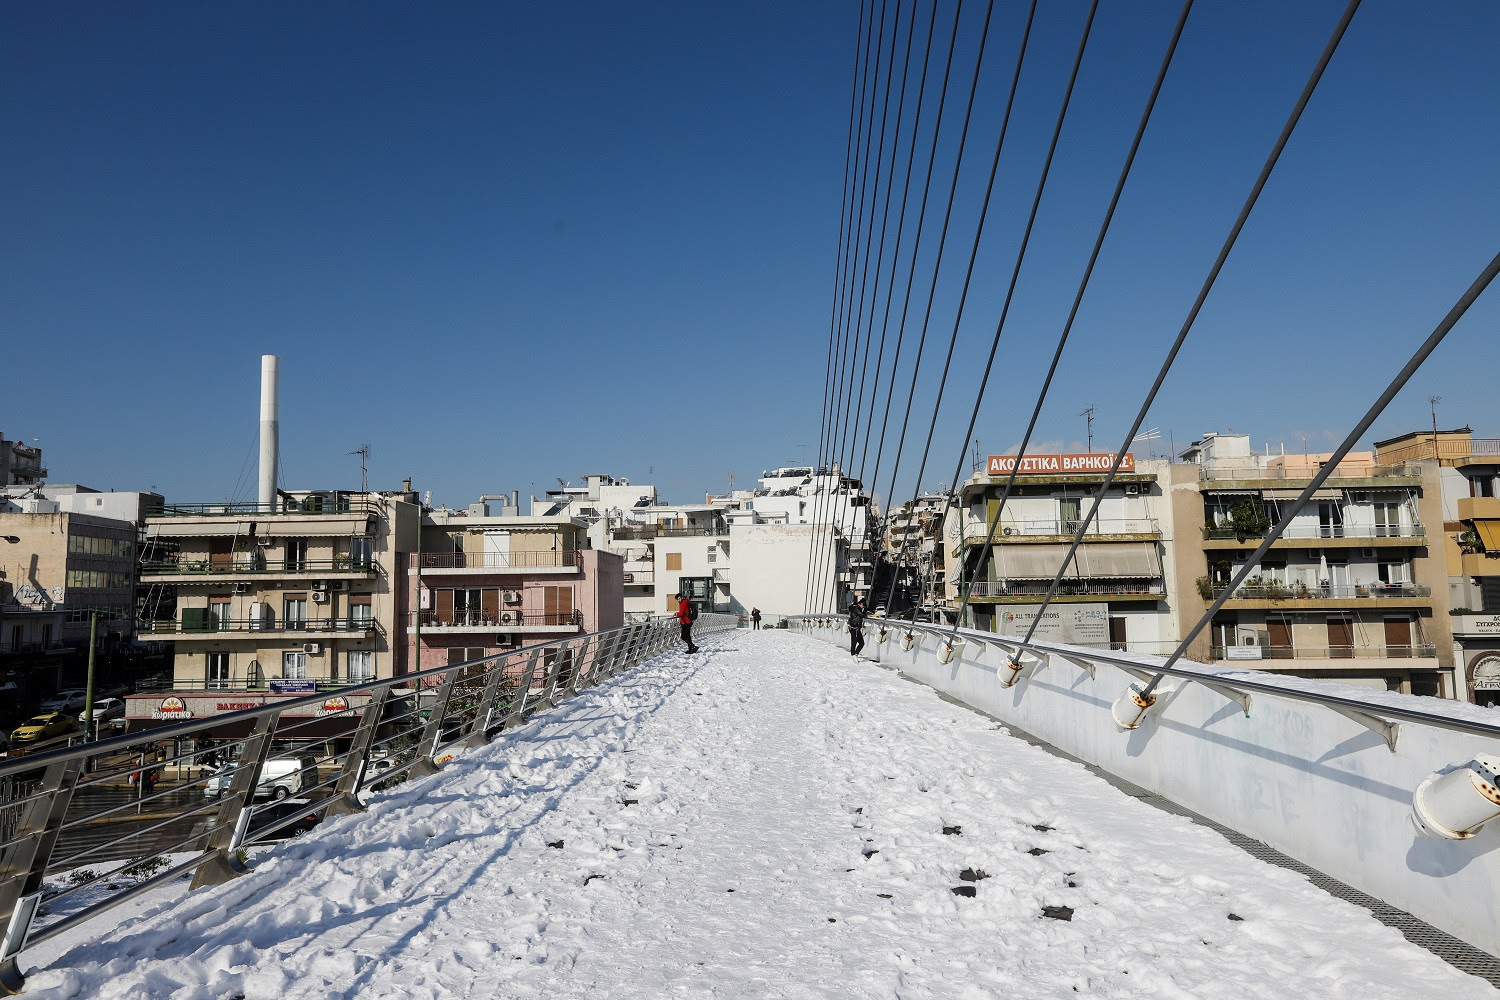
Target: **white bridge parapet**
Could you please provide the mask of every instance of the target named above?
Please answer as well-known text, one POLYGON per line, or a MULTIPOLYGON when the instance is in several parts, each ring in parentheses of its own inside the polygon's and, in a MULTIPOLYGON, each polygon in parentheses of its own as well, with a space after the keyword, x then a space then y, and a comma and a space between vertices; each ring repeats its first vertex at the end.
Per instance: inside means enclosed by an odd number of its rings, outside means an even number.
MULTIPOLYGON (((1434 773, 1460 771, 1478 757, 1500 755, 1500 713, 1462 703, 1357 688, 1258 672, 1220 671, 1182 660, 1171 670, 1135 728, 1121 730, 1115 715, 1132 714, 1131 687, 1139 692, 1165 658, 1035 642, 1023 648, 1016 638, 962 628, 952 649, 945 647, 950 628, 875 619, 868 626, 864 658, 877 660, 1107 771, 1252 838, 1497 956, 1500 947, 1500 822, 1489 823, 1460 840, 1420 835, 1413 821, 1413 794, 1434 773)), ((847 622, 841 615, 792 619, 790 627, 832 643, 848 642, 847 622)), ((1495 790, 1477 777, 1463 808, 1482 812, 1495 790)))

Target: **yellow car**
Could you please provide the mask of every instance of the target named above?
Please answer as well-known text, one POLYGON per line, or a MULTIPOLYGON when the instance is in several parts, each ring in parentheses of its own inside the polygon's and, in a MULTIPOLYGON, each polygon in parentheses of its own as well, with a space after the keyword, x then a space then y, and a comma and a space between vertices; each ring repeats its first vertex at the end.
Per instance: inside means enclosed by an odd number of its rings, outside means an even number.
POLYGON ((12 732, 11 737, 12 744, 21 744, 34 742, 66 734, 72 730, 74 720, 64 713, 48 713, 34 717, 12 732))

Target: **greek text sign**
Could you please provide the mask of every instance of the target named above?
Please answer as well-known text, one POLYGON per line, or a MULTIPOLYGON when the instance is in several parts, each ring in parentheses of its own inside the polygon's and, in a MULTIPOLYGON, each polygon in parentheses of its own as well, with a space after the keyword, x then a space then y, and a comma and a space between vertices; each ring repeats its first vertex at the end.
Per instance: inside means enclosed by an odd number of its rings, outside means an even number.
MULTIPOLYGON (((1117 453, 1093 453, 1089 454, 1029 454, 1021 458, 1017 475, 1108 473, 1117 453)), ((987 470, 989 476, 1008 475, 1016 468, 1017 455, 990 455, 987 470)), ((1133 453, 1125 453, 1121 461, 1119 472, 1130 473, 1135 471, 1133 453)))

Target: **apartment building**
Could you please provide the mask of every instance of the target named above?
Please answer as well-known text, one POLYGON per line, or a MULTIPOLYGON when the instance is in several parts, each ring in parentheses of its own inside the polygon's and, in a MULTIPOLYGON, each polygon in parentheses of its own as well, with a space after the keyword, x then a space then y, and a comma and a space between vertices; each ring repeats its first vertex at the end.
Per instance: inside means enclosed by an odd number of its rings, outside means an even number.
MULTIPOLYGON (((337 692, 346 685, 408 672, 413 667, 406 655, 406 554, 416 549, 420 506, 410 489, 397 492, 278 491, 270 503, 175 504, 146 519, 141 542, 142 638, 171 643, 175 653, 172 677, 127 700, 127 725, 135 733, 173 721, 214 715, 313 693, 329 693, 324 710, 302 709, 303 718, 284 720, 283 728, 306 740, 333 738, 348 729, 349 717, 336 715, 352 703, 337 692)), ((226 737, 242 734, 227 726, 212 735, 226 737)))
POLYGON ((407 575, 412 609, 410 638, 422 669, 462 662, 524 646, 617 627, 624 622, 623 558, 615 553, 591 547, 586 520, 562 515, 483 515, 466 511, 431 511, 422 518, 420 554, 412 554, 407 575))
MULTIPOLYGON (((1345 458, 1213 619, 1209 631, 1188 651, 1192 658, 1449 698, 1456 693, 1442 548, 1430 546, 1429 527, 1442 522, 1437 464, 1417 461, 1387 464, 1372 452, 1354 452, 1345 458)), ((1196 525, 1179 524, 1180 539, 1199 531, 1203 572, 1179 590, 1184 622, 1191 624, 1218 598, 1291 501, 1299 496, 1331 455, 1256 455, 1246 435, 1209 434, 1181 454, 1196 468, 1201 506, 1196 525)))
POLYGON ((56 501, 34 496, 24 498, 0 498, 0 563, 0 652, 13 653, 85 648, 88 641, 91 613, 98 612, 100 633, 122 641, 133 633, 136 572, 136 524, 131 521, 62 511, 56 501))
POLYGON ((41 483, 48 476, 48 470, 42 465, 42 452, 40 447, 26 444, 19 440, 10 440, 0 431, 0 487, 17 486, 29 486, 41 483))
POLYGON ((1180 628, 1175 599, 1168 586, 1175 573, 1171 487, 1172 466, 1166 462, 1137 462, 1131 453, 1123 457, 1119 474, 1103 496, 1098 517, 1091 522, 1054 598, 1044 611, 1041 605, 1085 515, 1100 495, 1113 454, 1032 454, 1020 459, 1014 487, 1001 510, 1000 500, 1008 477, 1017 464, 1017 456, 989 456, 986 467, 963 484, 945 529, 947 551, 953 562, 947 599, 948 613, 955 613, 966 590, 969 596, 968 620, 977 628, 1009 634, 1025 634, 1035 621, 1034 638, 1151 653, 1169 650, 1180 628))
POLYGON ((888 512, 884 521, 883 541, 889 570, 893 574, 894 584, 887 584, 886 592, 874 591, 871 601, 872 609, 886 604, 889 596, 891 614, 904 613, 918 607, 930 616, 952 596, 949 589, 947 548, 942 542, 945 514, 957 503, 951 494, 934 492, 923 494, 888 512))
POLYGON ((1482 705, 1500 706, 1500 438, 1475 438, 1469 426, 1449 431, 1416 431, 1376 443, 1377 460, 1384 465, 1405 462, 1436 463, 1441 486, 1442 552, 1446 567, 1456 670, 1456 695, 1482 705))

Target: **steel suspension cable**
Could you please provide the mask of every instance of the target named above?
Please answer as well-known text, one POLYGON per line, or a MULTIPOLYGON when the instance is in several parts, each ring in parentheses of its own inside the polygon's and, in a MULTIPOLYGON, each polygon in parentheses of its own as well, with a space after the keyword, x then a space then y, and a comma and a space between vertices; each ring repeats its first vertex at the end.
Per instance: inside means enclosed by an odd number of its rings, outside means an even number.
POLYGON ((1026 23, 1016 61, 1001 127, 993 156, 979 218, 972 244, 943 370, 938 386, 928 433, 914 487, 912 500, 913 506, 921 490, 921 481, 931 450, 938 418, 964 313, 991 200, 1028 46, 1036 8, 1036 0, 1030 1, 1026 23))
MULTIPOLYGON (((1500 253, 1497 253, 1351 430, 1340 445, 1320 467, 1315 475, 1229 582, 1163 664, 1167 668, 1172 667, 1259 563, 1265 554, 1357 443, 1396 395, 1439 345, 1500 271, 1500 253)), ((1164 675, 1158 674, 1140 691, 1139 698, 1148 703, 1164 675)))
MULTIPOLYGON (((863 93, 868 71, 870 33, 866 33, 864 12, 868 8, 868 20, 873 27, 874 9, 872 0, 866 8, 865 0, 861 0, 862 4, 855 47, 855 65, 851 87, 849 124, 844 175, 845 198, 841 200, 840 227, 834 274, 835 280, 823 409, 820 425, 819 441, 815 456, 814 471, 822 466, 832 403, 832 390, 835 370, 834 361, 847 250, 851 242, 854 192, 853 171, 858 169, 858 152, 863 129, 863 93)), ((809 556, 803 607, 810 607, 813 587, 814 532, 809 535, 809 556)))
MULTIPOLYGON (((927 32, 920 80, 905 171, 905 180, 891 265, 882 324, 881 341, 882 354, 890 323, 897 269, 900 259, 909 199, 913 182, 916 150, 920 131, 937 14, 937 1, 933 0, 927 32)), ((888 424, 894 392, 895 375, 899 367, 904 331, 902 327, 898 332, 893 358, 890 379, 887 385, 880 440, 875 453, 875 462, 870 479, 872 501, 877 489, 886 428, 888 424)), ((877 378, 876 394, 872 395, 869 425, 866 430, 865 443, 868 449, 879 390, 877 378)), ((867 511, 864 542, 866 549, 870 548, 873 522, 867 511)), ((912 265, 914 270, 921 232, 921 220, 919 216, 917 233, 912 252, 912 265)), ((928 170, 924 179, 923 216, 926 205, 926 189, 930 187, 931 165, 930 160, 928 170)), ((938 109, 937 128, 941 128, 941 98, 938 109)), ((937 133, 936 127, 933 136, 933 156, 936 148, 937 133)), ((861 477, 863 481, 864 455, 862 455, 861 477)), ((952 46, 950 42, 949 63, 951 67, 952 46)), ((955 41, 957 20, 955 15, 955 41)), ((877 362, 877 373, 881 365, 877 362)))
MULTIPOLYGON (((859 255, 859 242, 855 242, 856 262, 849 270, 849 284, 844 313, 845 341, 841 367, 848 379, 841 378, 833 415, 833 456, 832 469, 840 470, 844 455, 848 419, 847 406, 848 394, 853 392, 853 369, 859 358, 859 319, 863 314, 863 289, 861 285, 858 316, 850 311, 849 302, 853 294, 856 271, 868 276, 868 251, 873 229, 875 203, 878 199, 878 190, 880 165, 877 159, 875 183, 870 188, 870 210, 871 228, 867 231, 864 225, 865 191, 869 181, 869 156, 873 133, 874 114, 880 82, 881 67, 884 56, 884 32, 887 4, 883 0, 875 50, 874 81, 870 91, 870 126, 864 133, 863 171, 860 178, 857 232, 866 232, 863 255, 859 255)), ((821 547, 815 560, 820 581, 827 578, 822 571, 825 562, 821 547)), ((826 549, 835 556, 837 542, 834 531, 830 530, 826 549)), ((886 123, 883 115, 881 124, 882 140, 879 150, 883 153, 883 137, 886 123)), ((894 57, 896 26, 893 21, 892 52, 894 57)), ((824 511, 831 518, 830 503, 825 500, 824 511)), ((814 524, 821 522, 823 516, 815 514, 814 524)), ((837 490, 826 495, 830 498, 837 496, 837 490)), ((843 472, 839 471, 838 478, 841 483, 843 472)), ((889 95, 889 82, 887 78, 887 100, 889 95)))
POLYGON ((1106 492, 1113 483, 1126 450, 1134 439, 1169 372, 1269 178, 1359 7, 1361 0, 1350 0, 1258 176, 1152 385, 1112 462, 1108 473, 1085 517, 1076 529, 1068 549, 1036 616, 1028 627, 1023 643, 1030 641, 1043 614, 1054 598, 1084 536, 1096 515, 1106 492))
MULTIPOLYGON (((936 285, 944 254, 960 175, 963 163, 994 6, 993 0, 988 1, 960 136, 933 268, 933 274, 920 334, 900 434, 894 455, 888 494, 893 502, 904 442, 911 414, 935 296, 936 285)), ((939 107, 939 116, 928 166, 929 184, 924 193, 919 221, 918 240, 925 226, 925 215, 943 108, 945 104, 952 59, 962 7, 955 14, 953 34, 949 47, 949 64, 945 71, 939 107)), ((905 330, 917 262, 917 247, 914 248, 899 328, 905 330)))
MULTIPOLYGON (((992 553, 993 540, 1051 385, 1126 184, 1193 5, 1193 0, 1185 0, 1140 119, 1060 336, 1020 445, 1015 461, 1004 487, 993 519, 986 518, 990 523, 978 562, 965 582, 963 596, 954 621, 954 632, 949 639, 950 645, 970 603, 974 582, 983 574, 992 553)), ((944 510, 943 519, 954 504, 951 496, 944 510)), ((960 552, 964 551, 964 540, 961 536, 959 542, 960 552)))

